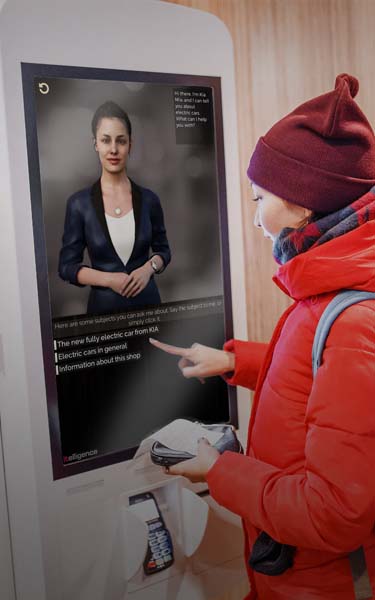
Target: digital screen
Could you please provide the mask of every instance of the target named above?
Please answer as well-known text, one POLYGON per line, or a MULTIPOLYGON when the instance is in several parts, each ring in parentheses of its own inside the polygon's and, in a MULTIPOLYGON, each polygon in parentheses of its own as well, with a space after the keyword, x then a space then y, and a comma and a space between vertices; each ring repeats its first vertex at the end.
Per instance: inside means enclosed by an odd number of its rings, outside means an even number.
POLYGON ((236 426, 236 393, 220 378, 208 378, 205 385, 182 377, 177 367, 178 359, 150 346, 149 337, 186 347, 196 342, 219 348, 232 333, 232 326, 220 78, 32 64, 22 64, 22 72, 40 316, 54 478, 60 478, 132 458, 141 440, 176 418, 187 418, 207 423, 230 422, 236 426))
POLYGON ((130 505, 130 510, 138 516, 142 521, 146 523, 151 520, 158 518, 159 516, 154 500, 149 499, 130 505))

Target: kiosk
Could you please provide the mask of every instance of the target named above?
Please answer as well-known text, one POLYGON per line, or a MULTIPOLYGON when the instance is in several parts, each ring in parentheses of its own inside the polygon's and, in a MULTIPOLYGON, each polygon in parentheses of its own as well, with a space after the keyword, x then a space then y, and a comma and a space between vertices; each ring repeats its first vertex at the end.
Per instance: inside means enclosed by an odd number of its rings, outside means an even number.
MULTIPOLYGON (((220 346, 227 336, 246 337, 245 296, 232 40, 223 24, 210 14, 153 0, 86 0, 52 3, 47 0, 7 0, 0 11, 1 60, 0 97, 1 166, 0 253, 2 280, 0 303, 0 406, 2 454, 0 464, 0 525, 4 543, 1 575, 11 600, 104 600, 141 599, 200 600, 217 597, 244 576, 240 520, 211 500, 205 485, 193 485, 182 478, 169 478, 146 457, 131 460, 142 439, 175 418, 186 417, 207 422, 230 422, 239 428, 239 438, 245 438, 249 409, 248 393, 229 389, 220 378, 203 385, 179 378, 175 361, 148 345, 148 336, 185 346, 195 341, 220 346), (132 122, 133 138, 128 169, 129 177, 152 198, 160 198, 172 261, 156 279, 161 303, 138 304, 121 311, 92 311, 87 306, 87 290, 63 280, 58 265, 77 190, 91 190, 100 173, 89 124, 96 107, 109 100, 125 108, 132 122), (154 562, 150 557, 149 523, 159 523, 160 556, 154 562)), ((91 264, 82 246, 73 263, 91 264)), ((141 203, 135 229, 144 215, 141 203)))

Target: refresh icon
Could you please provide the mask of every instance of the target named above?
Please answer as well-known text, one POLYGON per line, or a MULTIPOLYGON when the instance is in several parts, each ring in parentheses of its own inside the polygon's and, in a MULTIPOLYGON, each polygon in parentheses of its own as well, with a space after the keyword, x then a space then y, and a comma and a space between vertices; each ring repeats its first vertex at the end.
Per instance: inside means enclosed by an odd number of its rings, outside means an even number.
POLYGON ((42 82, 38 84, 39 90, 41 94, 45 94, 44 95, 49 93, 50 89, 48 84, 44 82, 42 82))

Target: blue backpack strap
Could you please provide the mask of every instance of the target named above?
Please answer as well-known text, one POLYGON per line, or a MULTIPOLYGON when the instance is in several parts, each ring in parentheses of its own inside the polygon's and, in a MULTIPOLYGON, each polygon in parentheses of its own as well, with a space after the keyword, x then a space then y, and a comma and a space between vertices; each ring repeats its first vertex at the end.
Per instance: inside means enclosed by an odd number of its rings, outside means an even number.
MULTIPOLYGON (((317 327, 314 339, 312 353, 312 366, 314 378, 321 363, 325 344, 332 325, 336 319, 345 309, 354 304, 371 299, 375 299, 375 293, 355 290, 344 290, 336 295, 323 312, 317 327)), ((349 554, 349 560, 352 576, 355 594, 355 600, 371 600, 373 597, 372 592, 372 588, 367 569, 363 546, 349 554)))
POLYGON ((328 335, 332 325, 338 316, 348 307, 352 305, 366 300, 373 299, 375 300, 375 292, 370 292, 355 290, 344 290, 336 295, 323 312, 317 327, 314 339, 312 353, 312 361, 313 375, 314 377, 321 363, 323 352, 328 335))

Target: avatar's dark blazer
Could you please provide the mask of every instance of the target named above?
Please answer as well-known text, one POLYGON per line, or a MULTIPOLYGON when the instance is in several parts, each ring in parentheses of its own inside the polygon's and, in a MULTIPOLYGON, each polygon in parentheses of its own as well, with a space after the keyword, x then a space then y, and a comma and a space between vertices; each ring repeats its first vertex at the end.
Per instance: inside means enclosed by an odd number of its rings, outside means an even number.
MULTIPOLYGON (((156 194, 131 182, 133 208, 135 223, 135 240, 132 252, 128 261, 125 265, 118 255, 112 243, 106 221, 100 179, 92 186, 76 193, 69 198, 67 204, 63 237, 59 260, 59 274, 62 279, 80 287, 77 279, 78 271, 84 266, 90 266, 95 269, 107 272, 124 272, 129 273, 141 266, 153 255, 158 255, 162 258, 165 268, 170 261, 171 255, 165 228, 162 207, 156 194), (92 265, 85 265, 82 261, 86 246, 92 265)), ((161 302, 159 291, 152 275, 146 287, 134 298, 126 298, 108 288, 92 286, 88 301, 87 312, 91 314, 126 310, 134 306, 154 305, 161 302)))

